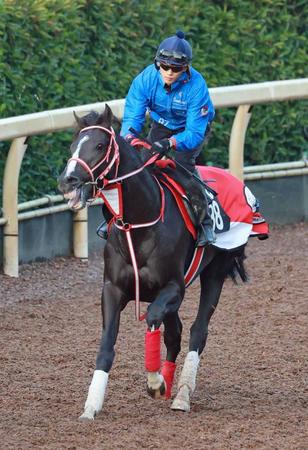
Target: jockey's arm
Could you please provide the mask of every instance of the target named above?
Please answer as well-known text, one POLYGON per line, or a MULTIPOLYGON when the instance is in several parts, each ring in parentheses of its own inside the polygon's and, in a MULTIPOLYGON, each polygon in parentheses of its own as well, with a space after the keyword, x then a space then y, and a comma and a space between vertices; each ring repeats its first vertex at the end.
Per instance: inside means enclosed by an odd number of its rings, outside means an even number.
POLYGON ((131 127, 140 133, 142 130, 145 122, 146 112, 148 104, 148 99, 144 87, 142 77, 143 74, 141 72, 133 81, 126 97, 125 103, 124 114, 122 123, 121 134, 124 138, 132 133, 129 130, 131 127))
POLYGON ((195 149, 204 141, 207 129, 209 129, 208 125, 211 123, 215 115, 215 111, 206 86, 205 84, 202 91, 198 90, 195 94, 193 92, 188 106, 186 122, 184 131, 173 136, 171 139, 177 151, 187 151, 195 149))

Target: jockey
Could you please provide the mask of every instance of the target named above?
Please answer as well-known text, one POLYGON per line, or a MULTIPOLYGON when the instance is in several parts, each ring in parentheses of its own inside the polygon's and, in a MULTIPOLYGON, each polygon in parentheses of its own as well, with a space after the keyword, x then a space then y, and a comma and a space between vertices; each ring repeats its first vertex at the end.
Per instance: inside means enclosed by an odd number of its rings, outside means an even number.
MULTIPOLYGON (((210 98, 206 82, 200 73, 195 70, 190 64, 192 59, 192 49, 182 31, 177 31, 175 35, 167 38, 160 43, 155 56, 154 63, 145 68, 133 81, 126 98, 121 134, 127 142, 131 142, 135 137, 130 128, 140 133, 143 128, 147 112, 149 112, 151 123, 148 139, 152 144, 152 150, 164 155, 170 150, 174 150, 174 159, 191 172, 199 175, 195 168, 195 161, 200 152, 215 114, 214 108, 210 98)), ((215 239, 211 218, 208 213, 208 205, 206 196, 201 183, 195 182, 199 187, 197 196, 199 204, 192 205, 197 212, 198 234, 197 245, 202 246, 213 243, 215 239)))

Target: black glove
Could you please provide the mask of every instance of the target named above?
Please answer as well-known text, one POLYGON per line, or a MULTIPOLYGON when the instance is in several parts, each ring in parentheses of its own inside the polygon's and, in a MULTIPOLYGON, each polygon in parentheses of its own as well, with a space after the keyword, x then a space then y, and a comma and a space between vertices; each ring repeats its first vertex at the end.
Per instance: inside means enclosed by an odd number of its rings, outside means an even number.
POLYGON ((157 153, 158 153, 162 156, 166 155, 172 147, 171 143, 169 139, 163 139, 159 141, 155 141, 152 145, 152 150, 157 153))
POLYGON ((127 134, 124 138, 127 143, 130 144, 131 144, 132 140, 136 138, 137 137, 132 134, 127 134))

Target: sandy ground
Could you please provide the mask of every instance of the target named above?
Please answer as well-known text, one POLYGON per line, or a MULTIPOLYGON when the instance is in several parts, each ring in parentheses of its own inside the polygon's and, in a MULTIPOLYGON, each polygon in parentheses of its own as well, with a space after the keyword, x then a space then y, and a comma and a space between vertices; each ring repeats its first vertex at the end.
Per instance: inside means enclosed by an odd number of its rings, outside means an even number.
MULTIPOLYGON (((145 324, 135 322, 133 305, 129 305, 122 315, 121 326, 116 348, 116 359, 110 375, 104 410, 94 422, 82 423, 77 420, 82 411, 94 365, 101 327, 100 308, 100 296, 103 269, 101 255, 93 255, 88 264, 69 258, 59 258, 51 262, 21 266, 20 279, 12 279, 0 274, 0 412, 0 448, 4 450, 23 449, 216 449, 288 449, 308 449, 307 390, 308 236, 307 225, 300 224, 295 226, 274 227, 268 241, 250 240, 247 250, 247 268, 250 275, 250 283, 233 285, 231 281, 226 282, 218 308, 212 319, 207 347, 202 356, 191 413, 174 412, 170 408, 170 401, 154 401, 147 396, 145 387, 146 379, 143 364, 145 324)), ((184 326, 182 351, 178 359, 177 377, 186 353, 189 330, 196 313, 200 285, 196 282, 187 292, 181 311, 184 326)))

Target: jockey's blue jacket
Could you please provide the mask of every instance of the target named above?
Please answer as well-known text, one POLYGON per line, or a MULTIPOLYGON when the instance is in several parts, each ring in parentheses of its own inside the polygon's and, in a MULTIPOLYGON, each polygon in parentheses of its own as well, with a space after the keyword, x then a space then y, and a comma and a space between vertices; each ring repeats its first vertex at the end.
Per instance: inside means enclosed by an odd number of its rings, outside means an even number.
POLYGON ((190 66, 190 77, 187 72, 181 74, 178 80, 172 84, 169 92, 164 86, 164 82, 159 71, 153 64, 144 69, 133 81, 126 97, 124 115, 122 124, 121 135, 125 137, 131 133, 128 128, 133 127, 136 131, 141 132, 144 125, 146 113, 148 111, 152 120, 159 123, 172 130, 184 129, 171 137, 178 151, 187 151, 196 149, 204 140, 208 124, 214 119, 215 111, 209 93, 206 82, 200 73, 190 66))

